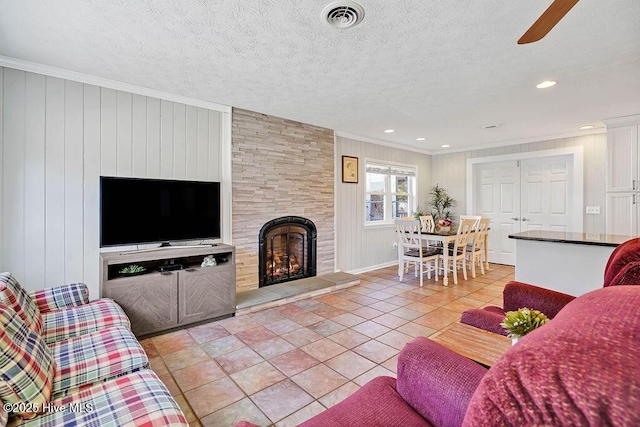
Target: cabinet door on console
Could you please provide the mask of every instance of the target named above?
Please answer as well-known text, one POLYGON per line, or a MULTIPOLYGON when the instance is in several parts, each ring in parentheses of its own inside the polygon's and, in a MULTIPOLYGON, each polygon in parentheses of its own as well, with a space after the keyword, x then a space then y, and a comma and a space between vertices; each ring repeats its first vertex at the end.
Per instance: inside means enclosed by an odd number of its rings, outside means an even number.
POLYGON ((235 283, 235 265, 229 263, 212 267, 206 267, 196 268, 192 271, 183 270, 179 272, 179 280, 178 289, 179 299, 178 322, 184 324, 235 313, 235 298, 236 294, 235 283))
POLYGON ((176 309, 177 301, 177 283, 178 275, 172 272, 168 274, 152 273, 135 277, 121 278, 110 280, 104 291, 104 296, 115 300, 124 310, 130 319, 133 333, 137 335, 142 335, 178 326, 176 309))

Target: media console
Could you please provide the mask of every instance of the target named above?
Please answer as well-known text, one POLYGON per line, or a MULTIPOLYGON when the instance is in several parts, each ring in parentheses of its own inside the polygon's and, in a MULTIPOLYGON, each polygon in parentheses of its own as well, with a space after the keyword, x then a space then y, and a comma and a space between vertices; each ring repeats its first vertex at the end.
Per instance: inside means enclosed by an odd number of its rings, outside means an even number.
POLYGON ((145 250, 139 251, 100 253, 100 297, 112 298, 122 307, 130 319, 133 331, 137 336, 141 336, 193 323, 229 315, 235 312, 236 283, 235 258, 235 247, 223 244, 212 246, 182 247, 178 246, 149 251, 145 250), (142 274, 121 274, 122 269, 133 264, 140 265, 146 269, 142 274), (201 267, 203 258, 212 254, 218 263, 215 267, 201 267))

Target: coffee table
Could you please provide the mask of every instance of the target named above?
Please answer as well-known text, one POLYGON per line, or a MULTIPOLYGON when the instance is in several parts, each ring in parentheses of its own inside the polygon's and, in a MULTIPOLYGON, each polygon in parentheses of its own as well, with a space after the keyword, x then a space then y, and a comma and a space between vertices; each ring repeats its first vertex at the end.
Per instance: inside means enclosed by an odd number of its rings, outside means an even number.
POLYGON ((497 361, 511 346, 511 339, 504 336, 483 330, 462 323, 456 322, 429 337, 431 339, 455 352, 475 361, 481 364, 489 367, 497 361))

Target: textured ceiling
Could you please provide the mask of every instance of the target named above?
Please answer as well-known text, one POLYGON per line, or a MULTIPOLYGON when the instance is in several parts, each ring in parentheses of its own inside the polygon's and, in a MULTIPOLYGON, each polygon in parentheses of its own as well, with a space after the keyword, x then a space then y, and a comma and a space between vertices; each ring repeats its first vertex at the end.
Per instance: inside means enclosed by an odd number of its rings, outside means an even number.
POLYGON ((516 41, 547 7, 552 0, 359 0, 367 15, 362 23, 348 30, 335 30, 320 20, 321 10, 332 0, 66 0, 62 2, 42 0, 0 0, 0 54, 6 56, 314 124, 352 134, 438 152, 442 144, 451 144, 451 150, 573 133, 583 124, 600 124, 602 119, 640 113, 640 0, 581 0, 546 38, 534 44, 518 46, 516 41), (559 81, 557 86, 543 91, 534 86, 546 78, 559 81), (486 124, 499 124, 498 129, 482 130, 486 124), (391 135, 382 132, 389 128, 397 130, 391 135))

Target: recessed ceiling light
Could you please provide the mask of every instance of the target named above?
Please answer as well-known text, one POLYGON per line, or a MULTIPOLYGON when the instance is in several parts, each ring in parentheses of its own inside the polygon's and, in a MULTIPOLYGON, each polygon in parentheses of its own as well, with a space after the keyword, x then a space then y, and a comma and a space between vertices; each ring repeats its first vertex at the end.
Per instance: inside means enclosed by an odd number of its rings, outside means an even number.
POLYGON ((392 129, 387 129, 383 131, 386 133, 392 133, 395 131, 392 129))
POLYGON ((585 130, 592 129, 596 126, 592 125, 587 125, 579 127, 580 130, 585 130))
POLYGON ((423 141, 427 138, 421 137, 417 138, 416 137, 416 141, 423 141))
POLYGON ((542 89, 551 87, 555 85, 556 85, 557 82, 555 81, 548 80, 542 82, 535 86, 538 87, 536 88, 542 89))
POLYGON ((451 146, 449 144, 445 144, 440 146, 443 148, 448 148, 451 146))
POLYGON ((481 127, 484 129, 491 129, 496 128, 499 126, 495 124, 491 124, 489 125, 485 125, 481 127))

